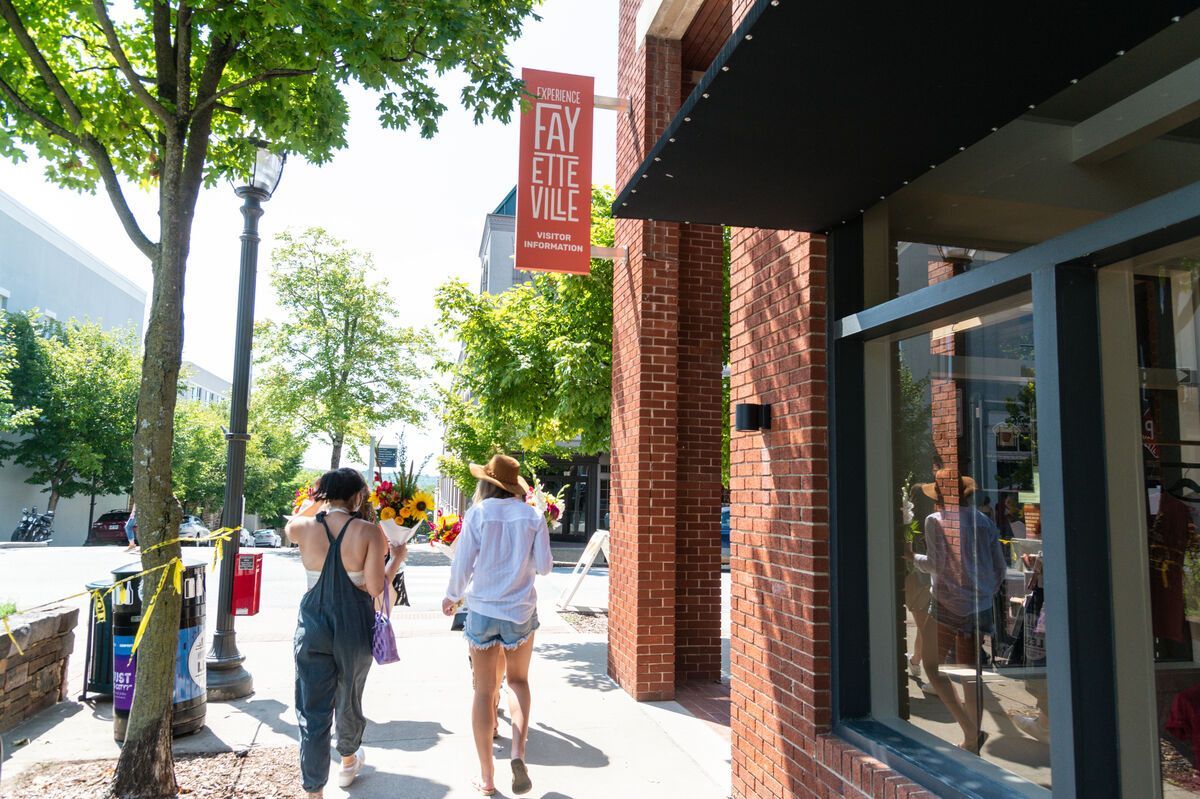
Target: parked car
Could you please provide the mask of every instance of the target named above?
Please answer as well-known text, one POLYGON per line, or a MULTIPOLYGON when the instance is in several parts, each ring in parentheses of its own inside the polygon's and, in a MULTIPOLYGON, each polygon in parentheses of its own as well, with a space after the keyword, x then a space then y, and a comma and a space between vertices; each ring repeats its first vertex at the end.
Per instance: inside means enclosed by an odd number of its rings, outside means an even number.
POLYGON ((130 515, 130 510, 115 509, 104 513, 94 521, 90 529, 85 545, 127 545, 127 539, 125 531, 125 525, 130 515))
MULTIPOLYGON (((209 535, 211 531, 202 521, 198 516, 188 515, 183 517, 179 530, 179 536, 184 539, 197 539, 205 537, 209 535)), ((201 542, 205 545, 210 545, 212 542, 201 542)))
POLYGON ((253 536, 254 540, 254 545, 258 547, 267 547, 276 548, 281 546, 281 538, 277 532, 273 529, 261 529, 254 532, 253 536))
POLYGON ((726 505, 721 508, 721 539, 723 546, 730 547, 731 514, 731 509, 729 505, 726 505))
POLYGON ((239 547, 244 548, 256 546, 253 533, 245 528, 241 528, 239 535, 239 547))

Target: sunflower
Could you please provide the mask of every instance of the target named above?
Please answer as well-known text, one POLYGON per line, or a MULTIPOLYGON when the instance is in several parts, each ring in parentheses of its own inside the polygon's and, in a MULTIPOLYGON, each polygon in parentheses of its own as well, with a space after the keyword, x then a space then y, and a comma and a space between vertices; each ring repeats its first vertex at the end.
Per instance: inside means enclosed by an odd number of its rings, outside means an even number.
POLYGON ((382 521, 386 521, 393 520, 396 516, 396 511, 390 507, 384 507, 380 513, 379 516, 382 521))
POLYGON ((369 496, 368 500, 372 507, 378 510, 380 506, 380 502, 377 491, 372 491, 369 496))
POLYGON ((428 492, 422 491, 417 491, 411 499, 407 500, 404 504, 402 512, 406 514, 408 518, 415 522, 428 520, 428 516, 434 507, 434 499, 428 492))

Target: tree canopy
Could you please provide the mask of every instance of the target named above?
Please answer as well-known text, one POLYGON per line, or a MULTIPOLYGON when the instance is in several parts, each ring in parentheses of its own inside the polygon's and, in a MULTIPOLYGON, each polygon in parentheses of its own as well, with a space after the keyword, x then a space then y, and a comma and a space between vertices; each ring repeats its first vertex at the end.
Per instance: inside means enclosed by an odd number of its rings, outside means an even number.
MULTIPOLYGON (((585 276, 550 273, 530 273, 530 281, 497 295, 476 292, 463 281, 451 281, 440 287, 435 298, 441 330, 462 344, 459 362, 442 364, 452 381, 443 394, 444 440, 449 456, 443 459, 442 468, 466 489, 474 485, 466 464, 485 461, 497 451, 521 452, 535 469, 545 458, 573 453, 592 454, 608 450, 611 430, 612 261, 593 259, 591 273, 585 276)), ((613 247, 612 192, 607 186, 592 188, 592 244, 613 247)))
POLYGON ((139 226, 123 197, 121 181, 148 188, 161 180, 176 181, 190 195, 224 177, 244 177, 253 159, 252 137, 268 139, 274 147, 322 164, 344 146, 349 112, 343 90, 351 81, 378 93, 378 117, 385 127, 417 127, 423 136, 432 136, 445 109, 430 80, 453 69, 463 69, 467 80, 459 99, 480 121, 489 115, 507 121, 521 90, 504 50, 532 13, 534 0, 432 0, 412 4, 388 0, 185 3, 141 0, 111 9, 105 0, 0 0, 0 51, 7 55, 0 63, 0 155, 18 161, 35 151, 48 162, 47 176, 57 184, 87 191, 103 184, 112 197, 127 231, 149 258, 158 245, 139 226), (186 148, 175 175, 164 175, 168 139, 186 148))
POLYGON ((3 339, 14 346, 9 375, 14 408, 10 430, 17 435, 0 443, 0 458, 27 467, 31 473, 27 483, 43 487, 52 510, 60 498, 86 494, 122 494, 128 492, 132 478, 132 441, 139 374, 138 344, 132 329, 105 331, 98 324, 73 320, 63 324, 39 317, 36 313, 12 314, 5 318, 3 339))
POLYGON ((244 488, 247 512, 257 514, 262 524, 271 525, 282 524, 284 515, 290 513, 295 492, 301 486, 312 482, 310 471, 302 468, 308 441, 293 420, 275 415, 267 404, 256 397, 252 397, 249 412, 249 431, 251 438, 248 444, 244 488))
POLYGON ((172 452, 172 469, 175 494, 186 514, 200 514, 220 509, 223 504, 227 445, 222 427, 229 422, 228 404, 222 403, 207 403, 193 399, 181 399, 175 408, 174 437, 172 452))
POLYGON ((371 254, 351 248, 321 228, 311 228, 298 234, 284 233, 273 255, 272 281, 282 312, 282 321, 264 321, 257 326, 258 361, 264 368, 258 387, 266 403, 282 416, 298 419, 302 429, 323 439, 332 446, 331 468, 338 468, 344 444, 365 443, 372 429, 395 423, 420 423, 432 399, 427 385, 434 347, 429 333, 404 327, 394 322, 405 315, 390 293, 387 281, 376 276, 371 254))
MULTIPOLYGON (((214 513, 222 508, 226 478, 227 446, 222 427, 230 421, 228 403, 207 403, 183 398, 176 406, 173 454, 173 475, 176 494, 186 513, 214 513)), ((294 492, 302 481, 302 462, 308 443, 290 420, 276 416, 256 395, 251 399, 244 488, 246 512, 258 514, 264 523, 278 522, 289 509, 294 492)))

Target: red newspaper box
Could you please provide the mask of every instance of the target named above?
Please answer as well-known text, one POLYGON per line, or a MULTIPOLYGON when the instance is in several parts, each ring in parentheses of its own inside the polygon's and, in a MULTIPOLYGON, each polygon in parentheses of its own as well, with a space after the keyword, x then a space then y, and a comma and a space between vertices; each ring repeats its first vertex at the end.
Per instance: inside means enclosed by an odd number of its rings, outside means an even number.
POLYGON ((262 562, 262 553, 239 553, 236 558, 233 579, 232 607, 234 616, 248 616, 255 615, 259 612, 261 588, 262 562))

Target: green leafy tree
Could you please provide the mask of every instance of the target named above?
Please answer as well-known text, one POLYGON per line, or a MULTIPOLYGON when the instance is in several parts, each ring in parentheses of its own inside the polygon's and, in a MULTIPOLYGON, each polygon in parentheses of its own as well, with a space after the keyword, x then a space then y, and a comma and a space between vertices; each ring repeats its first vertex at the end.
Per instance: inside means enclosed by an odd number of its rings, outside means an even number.
POLYGON ((19 363, 18 356, 17 333, 13 326, 8 323, 8 315, 3 313, 0 317, 0 431, 12 431, 18 423, 16 406, 14 402, 12 380, 13 374, 19 363))
POLYGON ((313 227, 299 234, 283 233, 273 256, 272 280, 284 321, 264 321, 257 326, 258 361, 265 369, 259 385, 267 405, 280 416, 298 419, 304 431, 322 438, 332 446, 331 469, 338 468, 345 445, 366 442, 372 429, 395 423, 420 423, 431 400, 426 384, 433 351, 431 335, 400 326, 392 321, 404 314, 390 294, 386 280, 376 279, 371 255, 351 248, 322 229, 313 227))
MULTIPOLYGON (((229 419, 229 409, 226 403, 207 404, 193 399, 183 399, 176 405, 173 456, 174 489, 185 514, 199 514, 219 512, 223 505, 227 463, 227 444, 223 430, 229 419)), ((307 442, 289 423, 270 414, 261 402, 251 401, 245 483, 246 509, 260 515, 266 521, 278 521, 290 508, 291 499, 300 482, 299 477, 307 442)))
POLYGON ((247 511, 258 515, 262 524, 276 526, 283 524, 283 516, 291 512, 291 505, 296 489, 311 482, 302 465, 308 441, 292 420, 274 415, 267 404, 252 397, 249 416, 249 430, 251 438, 247 448, 246 474, 244 487, 247 511))
MULTIPOLYGON (((522 452, 529 467, 537 469, 547 458, 575 453, 591 454, 608 450, 611 430, 612 261, 593 259, 591 273, 585 276, 534 272, 531 281, 497 295, 479 294, 461 280, 441 285, 435 298, 441 330, 461 343, 463 353, 458 363, 442 365, 451 374, 451 386, 443 393, 444 441, 448 454, 441 467, 467 491, 475 485, 466 465, 483 461, 499 450, 522 452)), ((612 191, 606 187, 592 188, 592 244, 609 247, 613 246, 612 191)))
MULTIPOLYGON (((379 119, 385 127, 415 127, 431 137, 445 108, 431 84, 432 76, 462 68, 467 80, 459 101, 480 120, 491 114, 507 121, 522 91, 504 51, 531 15, 534 0, 426 0, 417 4, 383 0, 281 0, 277 2, 144 0, 120 4, 115 15, 106 0, 0 0, 0 155, 18 162, 33 153, 47 161, 46 179, 66 188, 106 192, 126 233, 150 264, 153 282, 135 430, 133 478, 147 568, 164 566, 180 555, 178 546, 152 547, 176 533, 181 511, 173 495, 171 457, 176 388, 182 353, 184 280, 196 202, 202 187, 247 173, 255 136, 318 164, 346 145, 347 86, 354 82, 377 94, 379 119), (147 231, 126 199, 129 184, 157 192, 157 213, 148 218, 157 230, 147 231)), ((118 798, 174 796, 177 792, 170 746, 170 708, 179 595, 166 590, 143 640, 138 661, 137 690, 112 790, 118 798)))
POLYGON ((223 503, 226 472, 226 442, 222 428, 229 420, 228 405, 223 403, 208 404, 192 399, 181 399, 175 408, 174 439, 172 454, 174 491, 185 514, 200 514, 220 509, 223 503))
POLYGON ((6 317, 5 341, 11 341, 18 360, 10 373, 15 411, 11 428, 16 436, 0 442, 0 459, 26 467, 31 473, 27 483, 45 487, 48 510, 55 510, 60 499, 83 494, 116 494, 128 492, 132 476, 131 452, 139 374, 137 339, 132 330, 105 331, 96 324, 73 321, 61 325, 41 319, 35 314, 16 314, 6 317))

